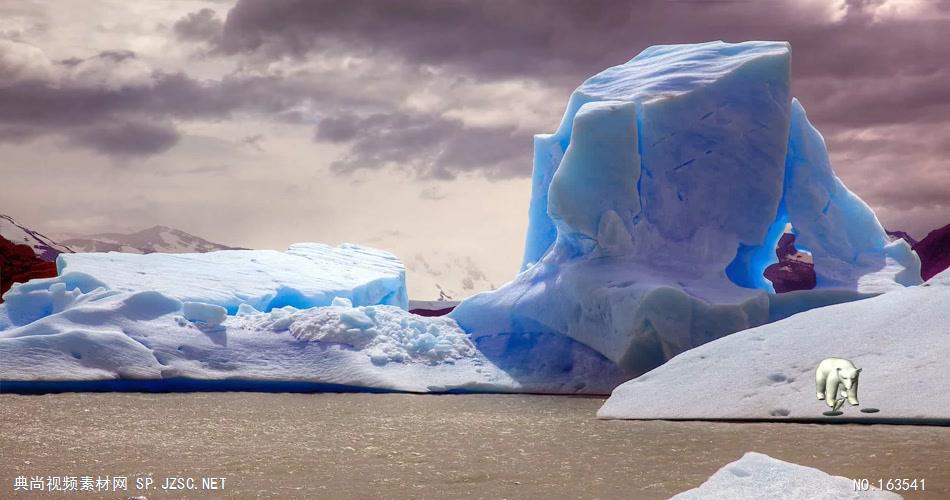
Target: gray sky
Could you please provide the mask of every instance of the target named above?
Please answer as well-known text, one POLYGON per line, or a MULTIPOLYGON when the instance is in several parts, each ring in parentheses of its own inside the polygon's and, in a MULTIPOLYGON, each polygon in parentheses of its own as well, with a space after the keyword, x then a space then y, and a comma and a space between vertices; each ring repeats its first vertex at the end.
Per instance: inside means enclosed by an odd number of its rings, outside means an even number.
POLYGON ((277 249, 295 241, 362 242, 404 255, 439 252, 471 256, 496 284, 504 281, 516 271, 522 250, 530 183, 532 134, 554 131, 572 89, 590 74, 627 60, 651 44, 754 39, 790 40, 793 47, 793 90, 826 138, 837 174, 876 210, 885 225, 918 236, 950 221, 950 160, 950 0, 641 1, 302 1, 280 0, 54 1, 6 0, 0 6, 0 210, 41 231, 82 233, 138 229, 157 224, 174 226, 217 242, 277 249))

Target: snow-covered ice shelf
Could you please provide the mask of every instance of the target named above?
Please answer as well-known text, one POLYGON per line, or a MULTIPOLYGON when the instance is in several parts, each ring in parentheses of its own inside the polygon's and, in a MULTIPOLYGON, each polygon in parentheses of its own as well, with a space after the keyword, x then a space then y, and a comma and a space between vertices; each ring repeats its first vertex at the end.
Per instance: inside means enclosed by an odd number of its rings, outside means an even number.
POLYGON ((618 387, 597 414, 604 418, 656 419, 792 419, 921 421, 928 419, 950 422, 950 380, 945 375, 950 357, 950 273, 948 269, 919 287, 911 287, 866 300, 811 310, 778 322, 737 333, 683 353, 661 366, 618 387), (844 403, 842 416, 826 417, 821 414, 829 408, 817 398, 815 371, 819 363, 828 356, 849 359, 862 369, 859 387, 859 407, 844 403), (880 409, 879 413, 863 413, 858 410, 869 407, 880 409))
POLYGON ((61 254, 57 260, 59 274, 75 272, 88 274, 112 290, 125 292, 156 291, 179 300, 219 305, 234 314, 242 302, 262 311, 290 305, 299 308, 329 305, 334 297, 348 298, 356 305, 390 304, 404 308, 408 307, 404 267, 397 257, 387 252, 352 244, 333 246, 315 243, 292 244, 286 252, 267 250, 227 250, 203 253, 181 254, 82 253, 74 254, 61 254))

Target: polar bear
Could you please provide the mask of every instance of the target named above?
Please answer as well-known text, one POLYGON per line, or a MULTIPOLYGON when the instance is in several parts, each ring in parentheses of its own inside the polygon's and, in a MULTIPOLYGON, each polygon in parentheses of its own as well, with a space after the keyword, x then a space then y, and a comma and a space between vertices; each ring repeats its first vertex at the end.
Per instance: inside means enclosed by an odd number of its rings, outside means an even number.
POLYGON ((824 360, 819 364, 816 373, 816 380, 817 398, 825 401, 829 407, 835 408, 838 396, 840 384, 844 386, 848 402, 852 405, 859 405, 857 393, 860 372, 862 368, 856 368, 852 362, 845 359, 832 357, 824 360))

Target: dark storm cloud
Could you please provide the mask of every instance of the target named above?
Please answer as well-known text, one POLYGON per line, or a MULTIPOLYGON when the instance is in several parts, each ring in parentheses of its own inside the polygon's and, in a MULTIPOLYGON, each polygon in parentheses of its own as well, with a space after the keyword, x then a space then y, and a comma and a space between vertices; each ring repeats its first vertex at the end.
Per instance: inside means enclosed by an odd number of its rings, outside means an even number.
POLYGON ((223 22, 217 18, 214 10, 208 8, 204 8, 196 12, 189 13, 174 24, 173 29, 176 34, 180 39, 188 41, 214 41, 220 36, 223 26, 223 22))
MULTIPOLYGON (((477 1, 418 0, 391 2, 372 1, 240 0, 227 16, 217 51, 273 59, 290 57, 302 60, 321 52, 336 51, 419 66, 435 66, 482 81, 518 78, 535 80, 553 88, 570 89, 598 70, 624 62, 649 45, 714 40, 738 41, 750 39, 789 40, 793 47, 793 93, 801 99, 815 125, 825 133, 839 174, 873 205, 887 208, 891 215, 924 203, 950 217, 950 189, 930 181, 950 170, 945 155, 917 143, 931 141, 943 144, 950 127, 950 43, 950 0, 921 1, 922 10, 896 11, 882 0, 848 0, 847 11, 835 14, 832 0, 734 1, 495 0, 477 1), (902 133, 871 141, 856 141, 846 132, 899 126, 902 133)), ((495 131, 482 138, 433 114, 413 118, 408 130, 386 134, 390 127, 344 116, 325 119, 316 137, 353 144, 351 156, 337 163, 341 170, 370 166, 377 162, 417 164, 429 175, 474 168, 474 157, 487 162, 493 175, 510 165, 509 175, 527 175, 530 158, 525 149, 508 145, 511 140, 529 140, 495 131), (517 154, 517 161, 502 161, 500 154, 517 154), (495 138, 505 146, 495 152, 490 141, 495 138), (406 140, 403 148, 392 139, 406 140)))
POLYGON ((89 127, 84 127, 72 135, 72 140, 77 144, 105 154, 119 156, 146 156, 164 152, 173 146, 178 141, 179 136, 174 126, 167 124, 162 124, 138 122, 118 122, 89 127))
MULTIPOLYGON (((945 43, 950 21, 923 16, 875 21, 870 10, 881 2, 853 0, 844 19, 822 21, 816 9, 822 2, 708 2, 676 1, 618 2, 613 0, 578 2, 569 0, 457 2, 440 0, 403 2, 347 1, 241 0, 228 14, 220 47, 230 53, 252 52, 275 57, 304 57, 309 53, 344 47, 355 53, 402 58, 409 63, 444 65, 483 79, 522 77, 570 88, 598 70, 622 62, 651 44, 693 42, 710 40, 779 39, 792 41, 794 53, 794 91, 809 108, 816 123, 854 127, 878 124, 945 120, 950 102, 950 75, 945 68, 950 56, 950 44, 945 43)), ((939 7, 947 9, 950 2, 939 0, 939 7)))
POLYGON ((461 172, 480 170, 488 175, 501 177, 531 173, 526 164, 509 164, 516 159, 526 157, 530 152, 531 139, 529 135, 517 133, 514 128, 498 127, 467 127, 462 121, 431 114, 395 112, 359 116, 349 113, 322 118, 317 126, 314 140, 350 144, 349 152, 345 157, 334 162, 331 167, 340 172, 387 167, 397 167, 425 177, 451 179, 461 172))
POLYGON ((105 155, 128 156, 147 156, 165 151, 177 142, 178 134, 172 122, 176 120, 211 119, 227 119, 237 112, 252 112, 278 118, 304 101, 332 101, 338 106, 355 106, 373 102, 358 96, 347 98, 313 85, 306 80, 265 76, 226 76, 218 80, 199 81, 185 74, 153 71, 121 86, 113 81, 113 74, 126 62, 137 58, 130 51, 107 51, 86 59, 73 58, 51 63, 51 69, 30 73, 13 66, 4 67, 4 61, 18 59, 4 56, 3 50, 14 51, 18 46, 0 45, 0 142, 20 141, 51 134, 65 136, 71 143, 90 148, 105 155), (83 77, 69 76, 68 71, 80 72, 83 77), (2 76, 13 75, 12 81, 4 82, 2 76))
MULTIPOLYGON (((279 0, 242 0, 228 13, 220 48, 228 53, 255 52, 269 55, 303 57, 313 52, 344 47, 354 53, 398 56, 411 63, 445 65, 463 70, 480 78, 529 77, 571 85, 608 66, 622 63, 651 44, 757 39, 792 41, 795 53, 794 69, 797 79, 872 77, 887 78, 897 75, 930 75, 944 67, 950 55, 950 45, 944 42, 950 21, 926 17, 875 21, 869 11, 878 1, 853 1, 847 16, 836 22, 821 19, 820 1, 804 2, 738 1, 723 2, 661 1, 621 2, 610 0, 502 0, 470 1, 421 0, 386 2, 370 0, 331 1, 279 0)), ((950 9, 950 0, 931 0, 943 8, 950 9)), ((861 83, 872 86, 875 82, 870 79, 861 83)))
MULTIPOLYGON (((456 99, 460 108, 476 108, 483 102, 462 102, 445 83, 457 78, 481 84, 524 79, 555 95, 564 95, 592 73, 627 60, 651 44, 754 39, 789 40, 793 47, 793 92, 808 109, 810 119, 825 135, 839 175, 872 205, 907 211, 924 203, 950 214, 950 193, 928 181, 948 170, 946 153, 934 150, 950 132, 950 42, 950 0, 925 1, 926 10, 882 16, 882 0, 849 0, 847 12, 834 13, 833 0, 734 1, 498 0, 472 1, 436 0, 241 0, 225 14, 206 9, 184 14, 173 26, 174 36, 188 43, 204 43, 208 55, 234 59, 239 70, 215 80, 200 80, 181 72, 153 71, 147 78, 122 85, 110 85, 110 69, 141 63, 132 52, 119 50, 52 63, 77 73, 86 65, 105 75, 92 83, 66 81, 4 65, 33 57, 0 58, 0 141, 17 141, 55 133, 104 154, 123 156, 157 154, 178 138, 173 123, 199 119, 224 120, 246 112, 315 129, 314 140, 342 145, 346 153, 333 164, 337 172, 396 166, 422 177, 451 178, 462 172, 477 172, 493 177, 526 176, 530 173, 532 134, 554 128, 528 131, 505 125, 477 127, 446 115, 456 99), (447 109, 416 111, 405 102, 406 90, 436 83, 447 109), (307 63, 329 57, 355 56, 373 66, 369 73, 342 69, 312 75, 307 63), (157 124, 153 130, 132 126, 126 134, 115 134, 113 123, 157 124), (875 139, 857 137, 853 132, 874 128, 875 139), (289 60, 282 71, 271 71, 267 63, 289 60), (390 80, 403 89, 394 93, 385 87, 390 80), (375 71, 396 65, 397 72, 375 71)), ((516 112, 501 100, 487 103, 516 123, 516 112)), ((564 101, 543 104, 560 111, 564 101)))

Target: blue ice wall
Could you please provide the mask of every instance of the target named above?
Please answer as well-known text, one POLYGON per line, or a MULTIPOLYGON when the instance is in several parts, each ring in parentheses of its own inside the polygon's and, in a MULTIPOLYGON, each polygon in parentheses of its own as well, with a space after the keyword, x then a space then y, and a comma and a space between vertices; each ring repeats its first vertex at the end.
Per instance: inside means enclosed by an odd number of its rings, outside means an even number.
POLYGON ((535 165, 523 270, 512 282, 495 291, 476 295, 461 303, 451 314, 474 338, 513 333, 541 333, 567 336, 588 346, 630 372, 640 374, 688 348, 771 320, 771 285, 761 274, 775 259, 774 248, 788 222, 795 226, 800 243, 814 255, 820 286, 835 289, 796 296, 775 309, 798 311, 914 283, 915 256, 906 245, 886 244, 883 231, 872 211, 833 175, 824 143, 789 94, 791 52, 786 42, 709 43, 650 47, 627 63, 606 70, 587 80, 573 93, 557 132, 535 138, 535 165))

